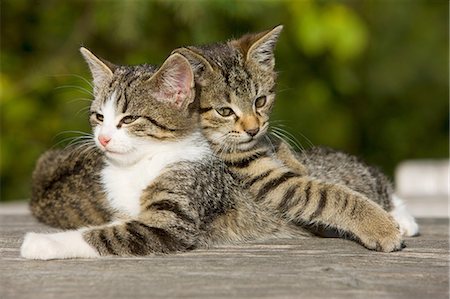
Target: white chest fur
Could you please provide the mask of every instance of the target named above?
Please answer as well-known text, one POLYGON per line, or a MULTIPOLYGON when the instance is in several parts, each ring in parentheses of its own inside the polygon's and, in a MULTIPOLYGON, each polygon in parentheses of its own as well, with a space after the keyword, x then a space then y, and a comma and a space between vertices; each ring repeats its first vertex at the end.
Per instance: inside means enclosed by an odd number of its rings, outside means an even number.
POLYGON ((150 158, 139 162, 130 167, 122 167, 110 164, 103 169, 102 176, 104 187, 107 193, 108 199, 112 207, 117 210, 133 216, 137 215, 140 210, 140 197, 143 190, 150 184, 152 180, 158 176, 161 170, 152 158, 150 158))
POLYGON ((127 166, 117 165, 108 163, 102 171, 102 179, 108 199, 112 207, 117 210, 130 216, 134 216, 139 215, 142 191, 150 185, 154 179, 158 177, 165 167, 170 164, 182 161, 192 161, 199 160, 210 153, 210 147, 195 135, 181 141, 166 143, 154 144, 146 155, 135 164, 127 166))

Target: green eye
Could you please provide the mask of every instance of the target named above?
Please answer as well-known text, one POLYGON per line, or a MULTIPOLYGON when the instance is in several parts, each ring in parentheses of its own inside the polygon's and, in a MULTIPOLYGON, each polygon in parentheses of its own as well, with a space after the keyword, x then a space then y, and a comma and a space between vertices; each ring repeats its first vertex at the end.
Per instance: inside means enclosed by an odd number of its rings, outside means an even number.
POLYGON ((256 108, 260 108, 264 106, 265 105, 267 100, 266 97, 267 96, 262 96, 258 97, 255 101, 255 106, 256 108))
POLYGON ((235 113, 234 112, 231 108, 218 108, 220 109, 216 109, 216 110, 221 116, 226 117, 231 115, 235 113))
POLYGON ((105 117, 101 114, 97 113, 95 113, 95 117, 97 121, 102 122, 103 122, 104 118, 105 117))
POLYGON ((120 123, 125 124, 130 124, 135 121, 140 117, 136 116, 126 116, 121 119, 120 123))

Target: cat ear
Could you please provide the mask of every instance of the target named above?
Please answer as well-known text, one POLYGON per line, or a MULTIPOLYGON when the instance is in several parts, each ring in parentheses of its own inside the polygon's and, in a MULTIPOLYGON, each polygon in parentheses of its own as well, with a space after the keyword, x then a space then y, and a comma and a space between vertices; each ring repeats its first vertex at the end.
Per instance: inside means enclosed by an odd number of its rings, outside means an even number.
POLYGON ((191 66, 186 58, 179 54, 175 53, 175 54, 170 55, 159 69, 148 81, 151 85, 152 95, 158 100, 162 102, 169 102, 177 108, 185 107, 193 101, 195 97, 194 90, 194 75, 191 66))
POLYGON ((284 26, 280 25, 271 30, 255 34, 249 34, 245 35, 237 40, 231 42, 231 44, 240 50, 245 56, 247 61, 253 61, 257 63, 264 68, 267 69, 273 70, 275 63, 274 50, 280 34, 284 26))
POLYGON ((80 51, 88 65, 92 74, 93 80, 95 86, 101 86, 105 84, 111 80, 113 76, 114 70, 118 67, 113 64, 96 56, 91 52, 87 49, 81 46, 80 51))
POLYGON ((215 71, 212 65, 196 48, 192 47, 185 47, 181 48, 178 48, 171 53, 178 53, 184 56, 189 62, 195 75, 197 83, 201 85, 205 85, 206 83, 207 74, 210 74, 215 71))

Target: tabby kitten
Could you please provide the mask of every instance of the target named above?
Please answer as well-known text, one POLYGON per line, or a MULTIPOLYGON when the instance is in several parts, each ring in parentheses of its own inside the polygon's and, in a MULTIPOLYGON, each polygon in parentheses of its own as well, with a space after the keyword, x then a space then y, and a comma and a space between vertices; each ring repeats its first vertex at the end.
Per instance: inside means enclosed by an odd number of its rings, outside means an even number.
POLYGON ((243 180, 244 184, 255 196, 256 202, 292 223, 301 223, 305 224, 318 223, 351 233, 368 248, 388 252, 402 249, 401 233, 394 219, 378 205, 363 195, 345 186, 331 183, 306 176, 304 171, 290 168, 277 158, 274 146, 266 134, 269 124, 269 115, 274 103, 276 75, 274 71, 274 60, 273 49, 283 26, 279 26, 271 31, 253 35, 246 35, 237 40, 205 46, 180 48, 174 51, 188 58, 196 74, 196 80, 200 101, 201 124, 204 135, 232 172, 243 180))
POLYGON ((200 132, 197 108, 194 102, 194 77, 188 61, 179 54, 172 54, 159 69, 149 65, 127 66, 117 66, 101 60, 82 47, 82 53, 88 63, 94 78, 94 99, 91 105, 91 121, 97 147, 90 155, 63 151, 46 153, 39 161, 33 177, 34 195, 31 205, 34 214, 46 223, 69 228, 77 227, 79 223, 87 223, 87 227, 50 234, 27 233, 21 248, 21 256, 32 259, 91 258, 106 255, 128 256, 183 251, 199 247, 278 235, 291 235, 291 230, 281 222, 268 215, 252 201, 250 195, 237 185, 231 174, 223 170, 222 162, 214 156, 208 144, 200 132), (47 220, 44 214, 51 215, 47 220))

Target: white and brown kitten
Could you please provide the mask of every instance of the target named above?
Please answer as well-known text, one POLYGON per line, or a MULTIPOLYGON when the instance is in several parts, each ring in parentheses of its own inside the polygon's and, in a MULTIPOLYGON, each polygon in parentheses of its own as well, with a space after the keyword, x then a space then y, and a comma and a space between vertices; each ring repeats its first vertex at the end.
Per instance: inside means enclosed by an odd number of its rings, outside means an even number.
POLYGON ((127 66, 116 66, 98 58, 82 47, 82 53, 89 65, 94 79, 94 99, 91 105, 91 121, 96 149, 87 152, 82 149, 78 152, 61 150, 48 152, 40 159, 33 175, 33 195, 31 203, 32 212, 40 220, 51 225, 73 229, 51 234, 27 233, 21 248, 21 256, 31 259, 91 258, 107 255, 131 256, 184 251, 216 244, 239 242, 280 235, 287 236, 295 233, 284 222, 271 216, 253 202, 250 194, 240 187, 229 172, 224 171, 222 162, 215 156, 200 131, 198 109, 195 103, 194 78, 189 62, 180 54, 172 54, 159 69, 149 65, 127 66))

